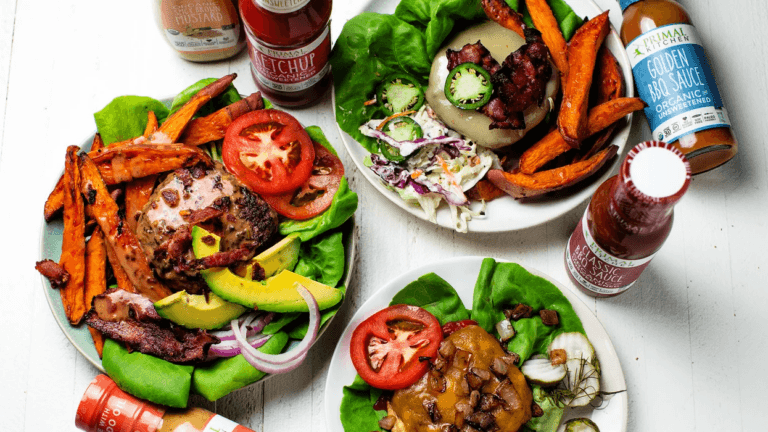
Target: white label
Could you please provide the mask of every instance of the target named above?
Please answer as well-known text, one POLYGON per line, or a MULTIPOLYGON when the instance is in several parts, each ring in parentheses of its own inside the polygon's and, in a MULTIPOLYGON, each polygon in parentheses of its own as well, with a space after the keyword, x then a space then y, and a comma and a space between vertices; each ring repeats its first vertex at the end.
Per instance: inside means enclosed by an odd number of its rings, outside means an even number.
POLYGON ((233 432, 238 425, 238 424, 226 418, 219 415, 215 415, 206 425, 202 432, 233 432))
POLYGON ((237 43, 240 32, 240 25, 237 24, 227 29, 223 28, 202 30, 196 29, 190 34, 186 34, 170 28, 164 32, 171 45, 181 51, 194 52, 216 50, 222 50, 234 47, 237 43))
POLYGON ((252 0, 258 5, 271 12, 278 13, 288 13, 296 11, 308 4, 310 0, 252 0))

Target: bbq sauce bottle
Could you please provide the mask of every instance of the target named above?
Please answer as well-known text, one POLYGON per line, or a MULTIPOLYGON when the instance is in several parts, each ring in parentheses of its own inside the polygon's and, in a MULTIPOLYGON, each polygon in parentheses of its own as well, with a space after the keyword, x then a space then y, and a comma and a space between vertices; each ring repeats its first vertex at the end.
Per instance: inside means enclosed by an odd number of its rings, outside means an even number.
POLYGON ((628 54, 639 96, 649 105, 645 111, 654 139, 674 144, 689 160, 693 174, 704 172, 725 163, 736 155, 738 146, 710 66, 696 29, 691 23, 688 13, 678 4, 671 0, 618 0, 624 16, 620 34, 628 54))
POLYGON ((596 191, 584 215, 566 245, 565 262, 569 276, 575 285, 587 294, 598 297, 608 297, 618 295, 632 286, 667 238, 671 230, 673 219, 673 207, 682 197, 690 184, 691 172, 687 159, 674 145, 656 141, 650 141, 639 144, 630 151, 620 167, 619 174, 605 181, 596 191))
POLYGON ((78 428, 87 432, 211 432, 255 432, 250 429, 209 411, 200 408, 170 409, 136 398, 120 390, 112 379, 103 374, 96 377, 88 387, 77 409, 75 423, 78 428))

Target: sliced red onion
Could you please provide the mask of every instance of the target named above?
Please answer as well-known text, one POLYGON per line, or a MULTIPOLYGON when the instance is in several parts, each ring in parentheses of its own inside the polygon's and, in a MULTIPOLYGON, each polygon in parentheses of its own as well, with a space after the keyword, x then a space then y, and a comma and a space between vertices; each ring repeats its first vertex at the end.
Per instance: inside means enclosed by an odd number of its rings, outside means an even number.
POLYGON ((433 138, 419 138, 415 140, 410 140, 398 141, 388 135, 384 132, 371 127, 366 124, 360 127, 360 131, 363 135, 378 139, 383 141, 395 148, 399 149, 401 155, 406 156, 410 155, 422 147, 429 145, 433 145, 450 144, 459 146, 464 144, 464 140, 459 138, 444 136, 433 138))
MULTIPOLYGON (((249 337, 260 333, 266 325, 270 323, 274 316, 274 313, 270 312, 260 316, 259 313, 255 312, 239 319, 239 325, 241 325, 250 319, 253 321, 248 324, 248 329, 246 337, 249 337)), ((235 339, 234 334, 231 329, 231 325, 229 325, 223 330, 216 331, 209 333, 217 337, 222 341, 234 341, 235 339)))
POLYGON ((233 320, 231 324, 236 340, 240 343, 241 352, 246 360, 255 368, 263 372, 274 374, 287 372, 296 368, 306 357, 308 351, 316 339, 320 324, 320 314, 317 302, 310 292, 305 287, 297 282, 294 286, 307 304, 309 309, 309 324, 307 333, 297 347, 290 351, 285 353, 275 355, 265 354, 259 351, 248 344, 243 335, 244 329, 237 325, 237 320, 233 320))
MULTIPOLYGON (((210 346, 209 355, 211 358, 222 357, 232 357, 236 355, 241 354, 241 350, 239 342, 233 339, 233 340, 222 341, 221 343, 210 346)), ((264 345, 273 335, 268 335, 258 334, 247 338, 248 344, 254 348, 258 348, 264 345)))

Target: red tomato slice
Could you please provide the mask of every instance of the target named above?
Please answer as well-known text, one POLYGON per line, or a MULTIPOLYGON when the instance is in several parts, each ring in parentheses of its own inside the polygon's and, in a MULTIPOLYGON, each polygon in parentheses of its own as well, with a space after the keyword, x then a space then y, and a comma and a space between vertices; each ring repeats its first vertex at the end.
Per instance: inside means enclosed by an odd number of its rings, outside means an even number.
POLYGON ((469 319, 464 320, 449 322, 442 326, 443 337, 446 338, 454 332, 466 327, 470 325, 479 325, 476 321, 469 319))
POLYGON ((429 312, 419 307, 407 305, 394 305, 380 311, 365 320, 354 330, 350 344, 350 353, 353 364, 362 379, 376 388, 392 390, 408 387, 420 379, 429 369, 431 360, 435 358, 440 344, 443 338, 439 321, 429 312))
POLYGON ((268 109, 250 112, 237 118, 226 130, 222 151, 222 156, 225 167, 247 186, 258 194, 281 194, 297 188, 307 181, 311 174, 315 154, 311 139, 297 120, 289 114, 282 111, 268 109))
POLYGON ((281 195, 264 195, 263 197, 268 204, 280 214, 289 218, 299 220, 309 219, 323 212, 331 205, 334 196, 339 187, 344 174, 344 168, 339 158, 334 155, 321 144, 314 142, 315 156, 312 173, 307 181, 297 189, 281 195))

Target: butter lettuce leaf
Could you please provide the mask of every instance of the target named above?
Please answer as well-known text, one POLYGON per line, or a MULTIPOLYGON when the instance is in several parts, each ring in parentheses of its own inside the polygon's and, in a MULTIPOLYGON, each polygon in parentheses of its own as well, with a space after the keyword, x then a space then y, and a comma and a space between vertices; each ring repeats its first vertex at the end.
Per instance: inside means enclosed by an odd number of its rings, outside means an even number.
POLYGON ((330 207, 323 213, 313 218, 304 221, 292 220, 287 220, 279 224, 279 231, 284 236, 298 231, 301 242, 305 242, 325 232, 338 227, 351 217, 357 208, 358 202, 358 197, 356 193, 350 190, 346 177, 343 177, 339 188, 335 194, 330 207))
POLYGON ((149 97, 139 96, 121 96, 114 99, 101 110, 93 114, 98 131, 106 145, 140 136, 143 134, 148 120, 148 112, 152 110, 161 124, 168 116, 170 110, 160 101, 149 97))
MULTIPOLYGON (((196 117, 203 117, 242 99, 239 93, 231 83, 224 92, 213 98, 199 109, 196 114, 196 117)), ((170 115, 176 112, 204 87, 216 81, 218 78, 206 78, 200 80, 183 90, 173 99, 170 110, 170 115)))
POLYGON ((384 410, 374 410, 373 406, 380 397, 382 390, 374 388, 368 384, 357 374, 353 383, 343 388, 343 395, 340 408, 340 417, 344 430, 347 432, 366 431, 382 431, 378 424, 379 420, 388 414, 384 410))
POLYGON ((442 278, 434 273, 429 273, 419 278, 415 281, 409 284, 397 293, 393 298, 389 305, 404 304, 418 306, 432 313, 440 322, 443 325, 448 322, 462 320, 470 318, 469 312, 464 305, 455 289, 442 278))

